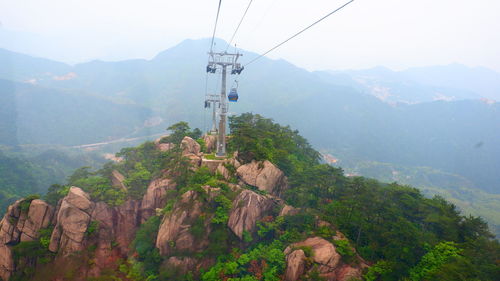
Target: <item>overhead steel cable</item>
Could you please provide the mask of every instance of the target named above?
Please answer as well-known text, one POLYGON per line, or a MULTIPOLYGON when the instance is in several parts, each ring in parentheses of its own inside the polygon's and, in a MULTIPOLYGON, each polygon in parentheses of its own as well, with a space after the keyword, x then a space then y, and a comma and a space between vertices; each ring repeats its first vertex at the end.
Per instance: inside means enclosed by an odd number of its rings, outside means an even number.
POLYGON ((329 13, 315 22, 298 32, 284 41, 275 46, 264 53, 255 58, 243 66, 246 66, 254 62, 267 54, 281 46, 302 33, 328 17, 342 9, 353 2, 355 0, 351 0, 333 11, 329 13))
POLYGON ((227 51, 239 29, 250 7, 253 1, 254 0, 250 0, 248 5, 241 19, 240 19, 239 23, 232 36, 227 46, 225 51, 227 51))
MULTIPOLYGON (((219 2, 216 16, 214 28, 211 41, 210 48, 210 53, 214 52, 213 51, 214 40, 216 32, 221 5, 222 0, 219 0, 219 2)), ((205 90, 205 103, 206 103, 208 96, 208 72, 206 73, 205 90)), ((205 110, 203 118, 204 118, 203 123, 204 121, 204 129, 206 129, 205 124, 205 120, 206 118, 205 113, 206 115, 206 110, 205 110)), ((209 56, 208 61, 210 58, 209 56)))
POLYGON ((219 2, 217 12, 215 23, 215 24, 212 37, 210 48, 210 52, 214 51, 213 50, 213 45, 216 31, 217 27, 218 20, 220 11, 221 5, 222 0, 219 0, 219 2))

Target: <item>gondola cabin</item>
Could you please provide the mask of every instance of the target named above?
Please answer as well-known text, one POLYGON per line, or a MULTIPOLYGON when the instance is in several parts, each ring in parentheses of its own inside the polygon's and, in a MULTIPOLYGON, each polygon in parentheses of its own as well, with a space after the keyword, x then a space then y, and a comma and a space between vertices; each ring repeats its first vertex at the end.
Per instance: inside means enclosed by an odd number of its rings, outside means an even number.
POLYGON ((236 88, 232 88, 228 96, 228 100, 231 102, 237 102, 238 100, 238 94, 236 88))

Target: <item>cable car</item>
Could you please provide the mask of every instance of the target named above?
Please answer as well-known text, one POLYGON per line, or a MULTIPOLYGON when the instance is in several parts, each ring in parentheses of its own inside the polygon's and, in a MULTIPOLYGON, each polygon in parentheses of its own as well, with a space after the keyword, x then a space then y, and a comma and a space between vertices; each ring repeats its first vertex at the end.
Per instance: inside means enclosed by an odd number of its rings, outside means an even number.
POLYGON ((236 88, 232 88, 228 96, 229 101, 232 102, 237 102, 238 98, 237 88, 236 90, 236 88))

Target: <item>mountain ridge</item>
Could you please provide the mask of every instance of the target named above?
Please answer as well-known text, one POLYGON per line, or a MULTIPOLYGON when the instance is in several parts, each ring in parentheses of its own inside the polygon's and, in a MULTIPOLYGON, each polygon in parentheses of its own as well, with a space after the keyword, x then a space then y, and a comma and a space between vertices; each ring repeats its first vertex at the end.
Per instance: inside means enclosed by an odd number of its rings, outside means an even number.
MULTIPOLYGON (((325 149, 341 160, 372 161, 411 166, 429 166, 442 171, 467 177, 477 188, 494 193, 500 192, 495 170, 500 165, 493 155, 498 155, 498 109, 498 104, 472 100, 458 101, 437 101, 414 104, 388 104, 368 93, 355 81, 344 73, 340 77, 320 76, 282 60, 272 60, 264 57, 246 68, 240 77, 231 76, 228 86, 234 85, 231 80, 237 78, 239 82, 240 103, 231 103, 230 115, 251 111, 258 112, 273 118, 280 123, 292 125, 306 135, 319 150, 325 149)), ((138 129, 150 117, 161 121, 153 127, 148 127, 135 132, 134 128, 120 125, 113 137, 122 137, 130 135, 151 135, 162 132, 167 125, 184 119, 196 127, 207 128, 209 119, 202 109, 206 75, 205 68, 208 39, 200 40, 186 40, 176 46, 162 52, 150 60, 133 60, 118 62, 97 61, 74 65, 69 73, 63 73, 57 76, 40 74, 38 85, 57 92, 74 91, 83 97, 94 96, 111 102, 110 106, 120 107, 121 118, 128 118, 138 129), (130 105, 138 115, 126 114, 125 107, 120 105, 130 105), (140 115, 143 109, 151 113, 140 115)), ((24 136, 45 127, 58 129, 55 122, 40 123, 32 129, 24 127, 24 136)), ((58 133, 44 134, 41 139, 61 142, 66 133, 62 128, 58 133)), ((112 136, 102 129, 91 142, 104 141, 112 136)), ((208 93, 217 91, 218 79, 209 76, 208 93)), ((95 99, 89 107, 102 108, 102 100, 95 99)), ((79 121, 67 120, 67 127, 79 127, 79 121)), ((256 54, 242 50, 245 60, 253 58, 256 54)), ((226 46, 225 42, 217 40, 217 46, 226 46)), ((21 80, 25 81, 38 77, 26 76, 21 80)), ((96 122, 112 126, 115 119, 111 118, 112 123, 96 122)), ((420 92, 421 88, 416 87, 413 91, 420 92)), ((95 112, 96 117, 103 114, 95 112)), ((378 69, 384 72, 388 69, 378 69)))
POLYGON ((500 243, 492 238, 487 226, 480 218, 461 215, 453 205, 438 197, 426 198, 416 189, 396 184, 386 184, 360 177, 345 177, 341 169, 319 163, 319 153, 295 130, 258 115, 247 113, 230 118, 231 136, 228 147, 231 156, 214 160, 215 136, 206 135, 196 141, 187 135, 199 134, 184 123, 173 126, 171 135, 131 148, 126 148, 116 155, 120 160, 94 172, 85 167, 76 170, 65 185, 53 185, 43 200, 35 196, 29 196, 12 204, 0 224, 0 274, 5 281, 29 280, 123 280, 132 281, 197 280, 212 281, 229 279, 298 281, 306 278, 332 281, 365 280, 451 280, 456 275, 493 281, 498 271, 494 261, 500 250, 500 243), (468 268, 462 264, 475 264, 468 268))

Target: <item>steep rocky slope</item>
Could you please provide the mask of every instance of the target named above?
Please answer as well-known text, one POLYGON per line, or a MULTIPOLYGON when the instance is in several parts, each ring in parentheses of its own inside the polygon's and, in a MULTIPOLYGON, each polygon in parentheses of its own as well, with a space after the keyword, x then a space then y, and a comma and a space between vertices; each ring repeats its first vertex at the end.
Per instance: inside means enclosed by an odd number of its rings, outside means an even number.
MULTIPOLYGON (((158 216, 161 220, 156 235, 155 245, 164 261, 162 266, 183 274, 190 272, 199 277, 200 270, 206 270, 216 262, 215 256, 199 255, 212 247, 212 233, 222 227, 231 232, 234 245, 243 249, 248 245, 247 236, 255 235, 259 223, 263 220, 289 214, 294 211, 278 197, 288 186, 286 175, 269 161, 247 163, 231 173, 224 165, 228 163, 237 163, 237 159, 215 160, 216 164, 201 160, 200 144, 187 137, 181 142, 182 155, 188 158, 193 170, 211 164, 213 173, 224 171, 227 177, 239 181, 235 183, 226 182, 228 190, 207 184, 196 190, 188 190, 176 197, 170 192, 176 190, 176 183, 165 175, 169 174, 165 170, 161 176, 151 181, 142 199, 129 199, 117 206, 111 206, 105 202, 92 200, 90 194, 73 185, 55 207, 39 199, 30 200, 22 199, 11 205, 0 223, 0 277, 7 281, 18 272, 26 271, 26 266, 32 266, 37 269, 32 276, 33 280, 89 280, 110 271, 120 272, 116 264, 134 255, 133 241, 139 228, 150 218, 158 216), (51 258, 41 263, 28 257, 19 256, 16 249, 30 241, 43 241, 39 233, 49 230, 47 255, 51 258), (217 205, 223 193, 230 194, 225 211, 228 217, 216 223, 218 212, 210 213, 210 205, 217 205), (172 202, 169 211, 162 211, 168 201, 172 202), (194 227, 202 228, 201 233, 193 231, 194 227), (49 274, 46 267, 55 268, 49 274), (245 188, 252 186, 255 190, 245 188)), ((364 262, 351 266, 340 261, 341 257, 331 242, 319 237, 312 237, 288 246, 283 253, 287 259, 286 272, 282 277, 286 280, 298 280, 318 265, 320 275, 330 280, 347 280, 352 277, 360 278, 364 262), (301 249, 312 248, 312 256, 306 257, 301 249)), ((116 170, 111 173, 113 186, 120 189, 125 187, 123 176, 116 170)), ((158 142, 157 149, 169 150, 165 145, 158 142)), ((121 274, 125 280, 135 280, 125 274, 121 274)))
POLYGON ((230 119, 231 137, 227 139, 231 157, 219 158, 210 153, 214 150, 214 138, 207 136, 195 140, 184 135, 197 135, 183 124, 169 136, 131 148, 124 149, 117 154, 121 161, 107 164, 96 172, 84 167, 75 171, 66 185, 53 187, 42 200, 34 195, 13 203, 0 223, 0 277, 5 281, 31 280, 146 281, 287 280, 329 280, 333 281, 362 280, 494 280, 500 273, 498 262, 500 247, 481 218, 461 215, 453 205, 440 198, 425 198, 417 189, 396 184, 386 184, 360 177, 345 177, 342 170, 319 162, 319 155, 298 132, 257 115, 248 114, 230 119))

